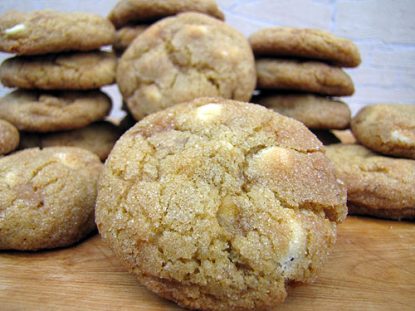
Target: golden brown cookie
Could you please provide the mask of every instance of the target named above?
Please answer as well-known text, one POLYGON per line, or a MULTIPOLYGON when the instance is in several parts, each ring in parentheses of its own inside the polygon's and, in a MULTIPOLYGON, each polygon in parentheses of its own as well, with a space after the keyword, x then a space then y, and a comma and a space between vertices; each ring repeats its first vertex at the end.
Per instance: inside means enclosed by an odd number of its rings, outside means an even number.
POLYGON ((8 122, 4 120, 0 119, 0 155, 3 155, 8 153, 16 149, 19 144, 19 133, 18 131, 13 125, 8 122))
POLYGON ((257 59, 256 63, 257 77, 258 75, 257 87, 261 89, 275 89, 284 90, 301 91, 333 96, 346 96, 354 94, 354 85, 348 74, 338 67, 330 66, 321 62, 280 59, 257 59))
POLYGON ((54 248, 68 246, 80 240, 90 233, 95 228, 94 219, 94 209, 97 187, 97 181, 102 168, 102 165, 97 156, 83 149, 66 147, 40 149, 28 149, 0 159, 0 249, 33 250, 54 248))
POLYGON ((154 21, 158 19, 184 12, 197 12, 209 15, 218 19, 224 20, 224 15, 220 9, 219 9, 215 0, 171 0, 167 1, 163 0, 120 0, 109 14, 108 19, 118 28, 119 28, 132 22, 135 23, 142 23, 154 21))
POLYGON ((314 59, 332 63, 341 67, 357 67, 361 62, 359 50, 353 42, 347 39, 338 37, 325 31, 317 29, 307 29, 284 27, 274 27, 260 30, 251 35, 249 39, 255 55, 262 56, 274 56, 297 57, 309 59, 314 59))
POLYGON ((364 107, 358 113, 352 120, 352 130, 355 137, 360 143, 373 150, 384 154, 415 159, 415 105, 411 104, 378 104, 364 107))
POLYGON ((114 27, 109 21, 102 17, 93 14, 83 13, 65 13, 48 10, 27 13, 12 11, 4 14, 0 16, 0 51, 22 55, 31 55, 62 52, 63 51, 88 51, 97 49, 102 46, 112 44, 114 39, 115 33, 114 27))
POLYGON ((115 39, 113 45, 114 50, 121 52, 125 50, 132 42, 135 38, 146 30, 149 26, 150 25, 127 25, 116 31, 116 34, 115 39))
POLYGON ((55 89, 74 90, 96 89, 115 82, 115 74, 117 61, 116 57, 113 53, 97 52, 74 53, 58 54, 52 54, 41 56, 20 56, 7 59, 0 65, 0 79, 2 84, 8 87, 12 87, 28 89, 34 89, 51 90, 55 89))
POLYGON ((390 158, 376 154, 363 146, 354 144, 338 144, 326 146, 326 155, 333 161, 339 178, 344 181, 347 187, 347 193, 349 212, 353 214, 371 215, 384 218, 399 219, 411 219, 415 218, 415 160, 390 158))
POLYGON ((41 136, 41 147, 62 146, 71 146, 85 149, 97 154, 99 158, 103 161, 106 159, 120 135, 120 130, 116 126, 109 122, 101 121, 103 122, 97 122, 83 128, 74 130, 46 134, 41 136))
POLYGON ((166 108, 175 104, 203 96, 215 96, 236 99, 245 101, 249 100, 254 89, 256 78, 253 54, 248 42, 238 31, 218 20, 202 14, 194 13, 184 13, 176 16, 164 19, 149 28, 137 38, 122 56, 117 69, 117 83, 132 115, 138 120, 147 115, 166 108))
POLYGON ((86 126, 91 123, 102 119, 108 114, 111 108, 111 99, 105 94, 99 91, 88 91, 78 92, 63 91, 49 92, 16 90, 0 99, 0 117, 10 122, 20 130, 35 132, 47 132, 80 128, 86 126))
POLYGON ((325 97, 307 94, 272 94, 270 95, 266 94, 255 99, 255 102, 284 115, 295 119, 303 123, 309 128, 318 129, 341 129, 348 128, 351 120, 351 112, 347 104, 338 100, 325 97))
POLYGON ((258 105, 215 98, 201 98, 151 115, 139 122, 121 137, 108 158, 100 181, 96 212, 96 221, 101 235, 142 284, 158 294, 187 308, 206 310, 266 310, 283 301, 286 296, 286 285, 292 281, 305 282, 313 277, 325 260, 335 240, 336 223, 342 221, 346 214, 346 190, 337 182, 331 162, 324 155, 322 144, 300 122, 272 112, 258 105))

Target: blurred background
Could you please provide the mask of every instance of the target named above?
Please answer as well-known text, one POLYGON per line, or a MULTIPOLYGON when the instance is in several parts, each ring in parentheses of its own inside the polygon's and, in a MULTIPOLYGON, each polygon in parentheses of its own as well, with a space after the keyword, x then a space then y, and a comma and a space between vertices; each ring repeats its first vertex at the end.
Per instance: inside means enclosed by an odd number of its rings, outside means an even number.
MULTIPOLYGON (((351 76, 356 86, 356 91, 353 96, 344 98, 355 114, 364 105, 374 103, 415 103, 415 0, 409 0, 264 0, 260 1, 250 0, 216 0, 226 16, 226 22, 239 30, 247 36, 258 29, 271 26, 288 26, 326 29, 337 35, 351 39, 358 45, 362 56, 362 63, 358 68, 346 70, 351 76)), ((0 0, 0 13, 10 10, 28 11, 47 8, 63 11, 84 11, 106 16, 118 0, 97 1, 93 0, 0 0)), ((121 99, 116 86, 102 88, 113 98, 114 104, 113 116, 118 117, 124 114, 119 110, 121 99)), ((0 97, 10 91, 0 85, 0 97)), ((9 56, 0 52, 0 61, 9 56)))

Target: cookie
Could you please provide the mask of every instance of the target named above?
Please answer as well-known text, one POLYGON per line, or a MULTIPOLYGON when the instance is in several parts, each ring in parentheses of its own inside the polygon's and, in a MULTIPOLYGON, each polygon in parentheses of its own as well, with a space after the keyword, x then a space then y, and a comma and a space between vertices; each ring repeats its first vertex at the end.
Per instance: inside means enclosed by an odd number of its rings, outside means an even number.
POLYGON ((256 75, 253 55, 249 44, 242 34, 220 21, 205 15, 196 13, 185 13, 161 20, 149 28, 137 38, 133 42, 120 59, 117 70, 117 83, 130 111, 137 121, 147 115, 176 104, 204 96, 215 96, 248 101, 255 87, 256 75))
POLYGON ((0 16, 0 51, 22 55, 33 55, 51 53, 55 53, 65 51, 88 51, 97 49, 102 46, 112 44, 115 34, 115 30, 112 24, 104 18, 96 15, 85 13, 63 13, 50 10, 44 10, 27 13, 12 11, 4 14, 0 16))
POLYGON ((8 153, 16 149, 19 143, 19 133, 17 129, 11 124, 8 122, 4 120, 0 119, 0 155, 3 155, 8 153))
POLYGON ((125 50, 132 42, 135 38, 146 30, 149 26, 150 25, 127 25, 116 31, 116 34, 115 39, 113 45, 113 49, 117 51, 117 52, 121 52, 125 50))
POLYGON ((358 142, 375 151, 388 155, 415 159, 415 105, 411 104, 404 105, 402 104, 379 104, 363 107, 353 119, 351 125, 352 131, 358 142))
POLYGON ((369 215, 383 218, 398 219, 415 219, 415 160, 390 158, 376 154, 363 146, 355 144, 339 144, 326 146, 326 154, 334 163, 339 178, 344 181, 347 187, 347 196, 349 209, 349 213, 354 214, 369 215))
POLYGON ((115 82, 115 75, 117 59, 115 55, 110 52, 95 52, 76 53, 58 54, 52 54, 41 56, 20 56, 7 59, 0 65, 0 80, 2 84, 8 87, 12 87, 30 89, 55 90, 53 89, 78 90, 96 89, 115 82))
POLYGON ((255 102, 284 115, 295 119, 303 123, 309 128, 318 129, 344 129, 349 127, 351 116, 351 112, 347 104, 338 100, 325 97, 307 94, 276 94, 274 95, 263 95, 257 98, 255 102))
POLYGON ((147 23, 169 16, 185 12, 197 12, 209 15, 218 19, 224 20, 224 14, 219 9, 215 0, 172 0, 168 1, 162 0, 120 0, 109 14, 108 18, 115 26, 117 29, 132 22, 137 23, 147 23))
POLYGON ((206 310, 264 310, 273 307, 286 297, 286 285, 290 282, 305 282, 314 276, 323 263, 334 242, 336 223, 342 221, 346 214, 346 190, 338 183, 331 163, 324 154, 322 145, 300 122, 272 112, 258 105, 216 98, 200 98, 192 102, 181 104, 151 115, 139 122, 122 136, 107 159, 99 187, 96 210, 96 220, 100 234, 141 283, 158 294, 187 308, 206 310))
POLYGON ((255 55, 262 56, 276 56, 295 57, 319 60, 331 63, 341 67, 356 67, 361 63, 361 59, 359 51, 355 44, 350 40, 338 37, 325 31, 317 29, 307 29, 283 27, 274 27, 259 30, 250 36, 249 40, 255 55))
POLYGON ((336 144, 341 142, 339 138, 333 134, 330 130, 320 129, 312 129, 311 132, 324 144, 322 145, 327 145, 336 144))
POLYGON ((20 130, 38 132, 47 132, 74 129, 84 127, 93 122, 103 119, 109 112, 111 108, 111 100, 107 95, 99 91, 80 91, 76 92, 64 91, 49 92, 16 90, 0 99, 0 117, 10 122, 20 130))
POLYGON ((46 134, 41 137, 41 147, 62 146, 71 146, 86 149, 96 154, 103 161, 106 159, 120 135, 120 130, 116 126, 109 122, 102 121, 100 122, 94 123, 84 128, 70 131, 66 131, 46 134))
POLYGON ((47 249, 68 246, 80 240, 94 230, 94 210, 97 188, 97 180, 102 169, 102 165, 97 156, 83 149, 66 147, 40 149, 33 148, 18 152, 0 159, 0 249, 29 250, 47 249))
POLYGON ((333 96, 348 96, 354 94, 354 85, 349 75, 340 68, 328 65, 324 63, 312 61, 306 61, 282 59, 257 59, 256 63, 257 77, 258 75, 257 87, 261 89, 273 89, 284 90, 301 91, 333 96))

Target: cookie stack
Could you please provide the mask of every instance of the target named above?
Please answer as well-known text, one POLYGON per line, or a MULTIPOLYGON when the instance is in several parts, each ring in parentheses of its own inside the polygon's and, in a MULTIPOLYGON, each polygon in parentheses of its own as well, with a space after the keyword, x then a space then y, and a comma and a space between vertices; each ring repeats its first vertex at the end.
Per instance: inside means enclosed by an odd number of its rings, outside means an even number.
POLYGON ((197 12, 209 15, 218 19, 224 20, 224 15, 219 9, 215 0, 169 0, 171 1, 159 0, 152 1, 144 0, 120 0, 110 13, 108 18, 118 30, 116 32, 113 48, 118 54, 122 54, 123 52, 139 34, 143 32, 154 22, 162 18, 178 14, 184 12, 197 12))
POLYGON ((351 123, 352 131, 358 144, 338 144, 327 147, 327 155, 334 163, 339 177, 345 182, 348 190, 348 200, 349 212, 353 214, 366 215, 392 219, 415 219, 415 105, 379 104, 364 107, 353 119, 351 123))
POLYGON ((354 85, 347 73, 343 71, 340 67, 357 67, 360 63, 360 55, 356 46, 349 40, 337 37, 324 31, 313 29, 301 29, 281 27, 276 27, 261 30, 251 35, 249 40, 256 57, 256 67, 258 79, 257 88, 262 91, 255 101, 275 111, 296 119, 302 122, 311 129, 344 129, 349 127, 351 116, 350 108, 343 102, 332 97, 349 96, 354 93, 354 85))
POLYGON ((95 15, 84 13, 63 13, 52 11, 38 11, 29 13, 10 12, 0 16, 0 51, 18 54, 6 60, 0 65, 0 81, 5 86, 18 89, 0 99, 0 118, 7 120, 22 131, 41 133, 72 130, 86 127, 93 122, 101 120, 107 116, 111 108, 111 100, 107 95, 98 90, 100 87, 115 83, 116 59, 114 54, 98 50, 103 46, 112 44, 115 34, 114 26, 106 19, 95 15))

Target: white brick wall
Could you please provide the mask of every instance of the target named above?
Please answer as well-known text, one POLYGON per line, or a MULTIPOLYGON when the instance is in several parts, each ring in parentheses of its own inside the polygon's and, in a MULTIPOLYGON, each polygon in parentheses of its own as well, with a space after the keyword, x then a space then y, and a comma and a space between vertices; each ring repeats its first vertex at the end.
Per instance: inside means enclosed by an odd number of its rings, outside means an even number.
MULTIPOLYGON (((359 46, 363 61, 362 65, 356 69, 348 70, 356 85, 356 92, 354 96, 345 99, 352 107, 355 113, 362 105, 379 102, 415 103, 415 0, 273 0, 217 0, 226 15, 227 22, 247 35, 261 28, 275 25, 322 28, 338 35, 352 39, 359 46)), ((85 11, 94 12, 105 16, 117 1, 115 0, 98 1, 94 0, 0 0, 0 13, 13 9, 27 11, 37 9, 49 8, 70 11, 85 11)), ((120 98, 115 86, 107 89, 114 98, 117 107, 120 102, 120 98)), ((5 94, 8 90, 0 86, 0 95, 5 94)), ((7 56, 0 53, 0 60, 7 56)))

